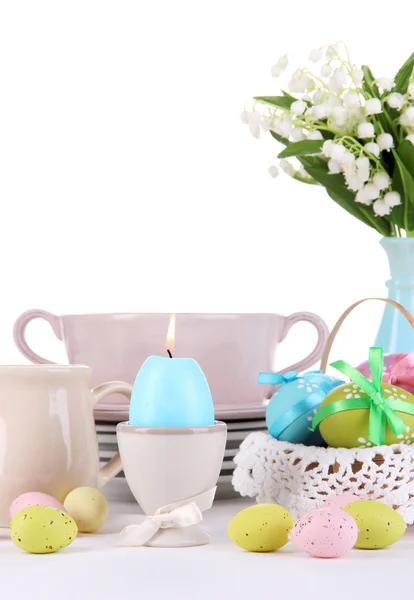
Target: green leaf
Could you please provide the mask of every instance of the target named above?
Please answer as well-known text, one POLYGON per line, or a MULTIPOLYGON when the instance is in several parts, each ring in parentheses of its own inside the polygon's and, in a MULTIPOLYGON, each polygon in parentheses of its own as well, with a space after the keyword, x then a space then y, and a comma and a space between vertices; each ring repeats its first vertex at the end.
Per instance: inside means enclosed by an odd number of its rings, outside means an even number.
POLYGON ((414 53, 412 53, 405 63, 402 66, 399 70, 394 79, 395 83, 395 91, 400 93, 405 94, 408 88, 410 78, 413 70, 414 64, 414 53))
POLYGON ((414 231, 414 181, 398 154, 394 151, 396 163, 393 175, 393 180, 392 184, 393 190, 399 192, 402 204, 392 210, 392 214, 397 223, 398 226, 404 228, 408 232, 414 231))
POLYGON ((296 98, 295 98, 290 94, 283 90, 282 89, 283 96, 292 100, 292 103, 296 101, 296 98))
POLYGON ((312 154, 315 154, 321 151, 324 141, 322 140, 304 140, 299 142, 289 143, 283 151, 279 153, 278 158, 284 158, 296 156, 300 156, 312 154))
POLYGON ((281 108, 284 110, 289 110, 292 104, 295 100, 295 98, 287 96, 265 96, 261 97, 256 97, 253 99, 262 103, 281 108))
POLYGON ((330 174, 326 162, 322 159, 318 157, 298 157, 298 160, 302 163, 308 174, 325 187, 328 194, 334 201, 352 215, 367 225, 378 231, 385 236, 391 235, 391 226, 387 218, 375 217, 372 208, 359 204, 355 202, 355 193, 350 190, 346 187, 345 180, 341 174, 330 174))
MULTIPOLYGON (((324 140, 334 139, 335 135, 333 132, 324 129, 320 129, 322 130, 319 130, 324 140)), ((327 121, 325 120, 321 121, 324 122, 327 126, 327 121)))
POLYGON ((405 139, 397 148, 397 153, 401 160, 413 179, 414 179, 414 147, 412 143, 405 139))
POLYGON ((355 194, 346 187, 344 179, 341 174, 330 174, 327 163, 323 158, 307 156, 299 156, 298 158, 308 173, 310 175, 317 181, 325 187, 335 192, 347 200, 354 202, 355 194))
POLYGON ((302 183, 321 186, 314 178, 310 177, 305 177, 299 173, 297 172, 291 177, 294 179, 302 183))
POLYGON ((290 143, 288 139, 281 136, 275 132, 271 130, 270 133, 274 139, 283 144, 286 146, 290 143))

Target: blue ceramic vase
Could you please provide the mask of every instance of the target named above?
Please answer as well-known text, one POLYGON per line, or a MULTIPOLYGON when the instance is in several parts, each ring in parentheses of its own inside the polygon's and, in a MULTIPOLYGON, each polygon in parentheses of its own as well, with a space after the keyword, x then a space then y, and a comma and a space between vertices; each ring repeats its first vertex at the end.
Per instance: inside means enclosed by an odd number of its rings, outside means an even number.
MULTIPOLYGON (((408 238, 386 237, 381 240, 381 244, 387 254, 391 278, 386 283, 388 290, 388 298, 396 301, 403 305, 414 316, 414 238, 408 238)), ((403 315, 392 306, 386 304, 374 345, 383 348, 384 353, 408 353, 414 350, 414 331, 403 315)))

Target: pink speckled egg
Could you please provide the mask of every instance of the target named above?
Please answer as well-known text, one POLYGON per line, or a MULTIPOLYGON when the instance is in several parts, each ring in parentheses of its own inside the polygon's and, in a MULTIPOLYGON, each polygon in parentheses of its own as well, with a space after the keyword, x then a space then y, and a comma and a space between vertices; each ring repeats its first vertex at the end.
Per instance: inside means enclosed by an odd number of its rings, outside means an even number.
POLYGON ((11 503, 9 511, 11 520, 15 514, 21 510, 30 506, 41 506, 55 508, 63 512, 67 512, 63 505, 55 498, 47 494, 40 492, 27 492, 19 496, 11 503))
POLYGON ((323 509, 332 508, 337 508, 341 509, 345 506, 353 502, 364 499, 363 497, 359 497, 355 495, 351 494, 341 494, 332 497, 323 504, 321 508, 323 509))
POLYGON ((297 520, 289 535, 289 539, 299 547, 313 557, 326 558, 335 558, 344 554, 354 546, 358 537, 359 530, 355 521, 352 517, 340 509, 334 507, 331 509, 322 509, 314 511, 297 520))

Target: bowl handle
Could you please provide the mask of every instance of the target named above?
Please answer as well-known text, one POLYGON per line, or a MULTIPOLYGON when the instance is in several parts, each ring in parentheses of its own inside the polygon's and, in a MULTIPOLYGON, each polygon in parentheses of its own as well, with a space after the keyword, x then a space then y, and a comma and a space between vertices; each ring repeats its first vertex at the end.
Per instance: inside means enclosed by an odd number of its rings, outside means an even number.
POLYGON ((15 344, 23 355, 34 364, 57 364, 38 355, 28 346, 25 335, 26 328, 30 321, 39 318, 46 320, 49 323, 58 339, 62 340, 60 328, 60 319, 51 313, 43 310, 36 309, 30 310, 19 316, 14 325, 13 333, 15 344))

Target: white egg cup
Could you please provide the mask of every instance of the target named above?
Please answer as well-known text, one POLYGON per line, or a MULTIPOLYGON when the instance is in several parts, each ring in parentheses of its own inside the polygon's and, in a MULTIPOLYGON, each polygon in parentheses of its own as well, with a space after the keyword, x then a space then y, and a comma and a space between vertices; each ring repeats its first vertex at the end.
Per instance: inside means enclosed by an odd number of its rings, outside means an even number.
MULTIPOLYGON (((146 515, 154 515, 159 508, 194 497, 215 487, 221 470, 226 442, 227 432, 226 423, 216 421, 212 426, 177 428, 157 428, 135 427, 126 422, 117 424, 118 445, 125 476, 132 493, 146 515)), ((187 527, 161 529, 144 545, 159 547, 185 547, 203 545, 209 543, 209 535, 196 523, 187 527)))

